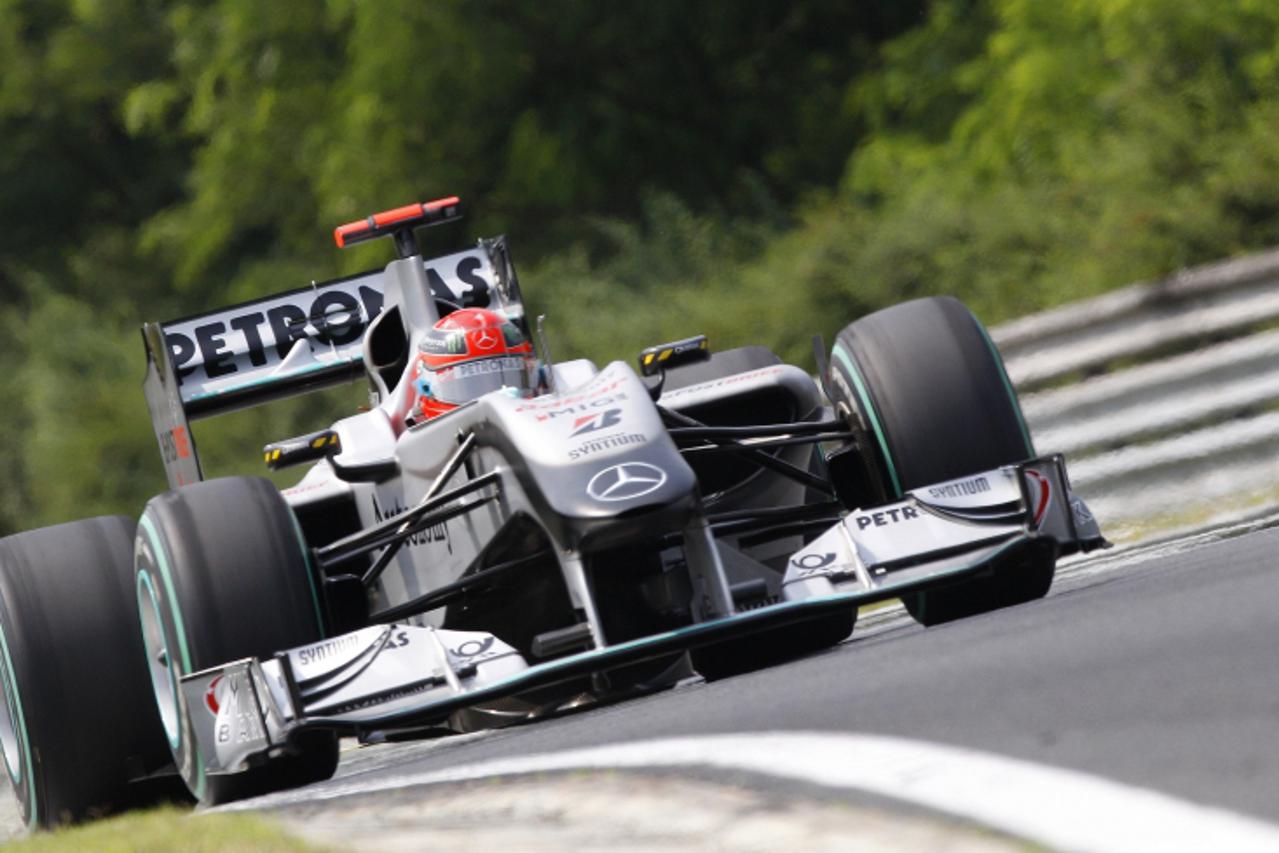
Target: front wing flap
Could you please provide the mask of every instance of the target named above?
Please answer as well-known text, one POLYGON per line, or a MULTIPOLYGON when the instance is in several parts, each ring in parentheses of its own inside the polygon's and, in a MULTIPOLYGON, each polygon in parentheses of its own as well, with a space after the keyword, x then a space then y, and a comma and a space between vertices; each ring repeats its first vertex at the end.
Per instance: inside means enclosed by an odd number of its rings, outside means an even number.
POLYGON ((533 665, 495 635, 399 624, 372 626, 278 654, 270 660, 245 659, 182 677, 182 688, 207 773, 237 773, 283 750, 295 731, 321 728, 356 734, 372 730, 440 724, 458 710, 635 661, 652 658, 877 601, 982 572, 1023 549, 1051 547, 1058 555, 1107 545, 1085 504, 1070 492, 1062 459, 1057 455, 916 490, 897 503, 849 514, 791 557, 783 582, 782 602, 533 665))
POLYGON ((1061 456, 1054 456, 914 490, 901 502, 852 513, 790 558, 783 584, 784 598, 792 602, 835 593, 888 597, 961 573, 993 565, 998 558, 1028 547, 1052 548, 1057 556, 1107 545, 1085 503, 1070 491, 1061 456))

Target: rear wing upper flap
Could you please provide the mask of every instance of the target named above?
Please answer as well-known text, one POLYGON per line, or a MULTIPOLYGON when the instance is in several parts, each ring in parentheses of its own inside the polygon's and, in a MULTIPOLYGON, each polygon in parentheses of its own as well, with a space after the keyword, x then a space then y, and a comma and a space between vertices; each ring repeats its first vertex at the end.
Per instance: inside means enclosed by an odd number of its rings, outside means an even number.
MULTIPOLYGON (((144 390, 171 488, 198 481, 203 475, 188 422, 347 382, 363 374, 362 341, 371 321, 382 312, 384 301, 384 270, 324 282, 202 314, 160 323, 148 322, 141 329, 148 359, 144 390)), ((501 310, 528 331, 519 286, 504 236, 479 241, 477 248, 423 261, 434 298, 462 307, 485 307, 501 310)))

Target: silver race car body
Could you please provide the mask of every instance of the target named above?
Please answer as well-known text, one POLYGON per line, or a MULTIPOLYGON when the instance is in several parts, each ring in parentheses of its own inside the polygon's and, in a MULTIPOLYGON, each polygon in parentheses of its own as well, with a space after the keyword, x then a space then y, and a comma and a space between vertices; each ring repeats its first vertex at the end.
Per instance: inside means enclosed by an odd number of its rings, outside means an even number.
MULTIPOLYGON (((529 329, 504 239, 441 258, 401 257, 379 273, 326 283, 222 311, 144 328, 149 364, 146 393, 172 488, 203 479, 188 420, 355 378, 368 381, 374 405, 324 431, 266 447, 268 464, 308 461, 312 467, 283 496, 297 519, 327 630, 323 640, 180 675, 205 775, 236 774, 287 752, 300 731, 331 730, 366 737, 439 725, 462 730, 546 712, 584 695, 599 698, 688 672, 686 651, 719 646, 751 655, 749 641, 884 600, 978 578, 1041 554, 1051 558, 1105 544, 1097 524, 1071 488, 1061 457, 1026 458, 861 504, 850 504, 827 463, 830 451, 866 440, 810 374, 753 347, 707 358, 703 339, 658 347, 640 362, 667 366, 646 376, 619 360, 601 367, 582 360, 545 363, 543 393, 529 398, 498 390, 429 422, 405 419, 406 355, 443 312, 458 306, 485 306, 529 329)), ((143 534, 138 559, 149 560, 143 534)))

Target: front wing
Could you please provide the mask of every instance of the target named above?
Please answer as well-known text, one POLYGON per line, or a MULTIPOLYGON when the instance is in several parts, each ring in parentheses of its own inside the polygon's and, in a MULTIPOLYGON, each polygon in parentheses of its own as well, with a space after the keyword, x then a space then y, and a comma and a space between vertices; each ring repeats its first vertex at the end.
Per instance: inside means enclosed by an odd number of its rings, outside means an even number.
POLYGON ((1061 458, 1057 455, 916 490, 897 503, 849 514, 791 557, 783 582, 781 602, 533 665, 494 635, 401 624, 377 625, 279 653, 269 660, 245 659, 182 677, 182 688, 207 774, 238 773, 287 749, 291 735, 305 729, 328 729, 352 734, 443 723, 453 712, 640 660, 652 658, 944 584, 1015 562, 1024 555, 1047 548, 1060 555, 1107 544, 1083 502, 1070 492, 1061 458))

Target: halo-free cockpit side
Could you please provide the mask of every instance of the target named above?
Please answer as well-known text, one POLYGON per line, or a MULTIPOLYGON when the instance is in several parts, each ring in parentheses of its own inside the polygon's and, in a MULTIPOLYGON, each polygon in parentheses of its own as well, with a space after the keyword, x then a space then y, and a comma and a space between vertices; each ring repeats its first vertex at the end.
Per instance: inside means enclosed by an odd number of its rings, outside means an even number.
MULTIPOLYGON (((702 336, 654 345, 637 362, 551 361, 541 338, 536 382, 497 388, 430 418, 408 405, 415 356, 442 317, 464 308, 489 310, 533 340, 505 239, 483 240, 473 249, 429 260, 419 255, 413 229, 457 219, 461 204, 451 198, 389 211, 337 229, 338 246, 388 236, 398 253, 384 271, 318 284, 208 314, 143 327, 149 363, 144 388, 172 489, 149 502, 135 528, 120 520, 109 569, 125 601, 93 617, 102 636, 133 632, 114 665, 153 720, 116 754, 91 761, 92 792, 72 791, 61 768, 33 767, 71 817, 124 804, 143 781, 177 777, 195 797, 209 804, 323 778, 334 771, 339 733, 374 740, 430 728, 463 732, 661 688, 693 673, 716 679, 838 644, 852 633, 859 605, 899 596, 924 625, 1031 600, 1047 593, 1057 557, 1106 542, 1082 501, 1071 492, 1062 458, 1037 455, 997 353, 968 309, 948 298, 916 300, 863 317, 841 330, 829 355, 818 347, 819 378, 757 346, 713 352, 702 336), (271 468, 305 465, 296 484, 280 491, 262 478, 204 479, 189 421, 353 378, 368 383, 371 406, 311 434, 270 442, 263 455, 271 468)), ((66 617, 51 592, 18 593, 4 580, 22 560, 57 564, 46 577, 69 573, 81 553, 54 551, 39 531, 0 542, 0 636, 7 640, 4 674, 14 738, 0 738, 7 757, 55 735, 20 723, 45 710, 48 675, 21 668, 39 641, 14 614, 35 606, 56 623, 66 617)), ((52 820, 33 793, 27 813, 39 824, 52 820)), ((61 539, 79 541, 91 533, 81 521, 61 539)))

